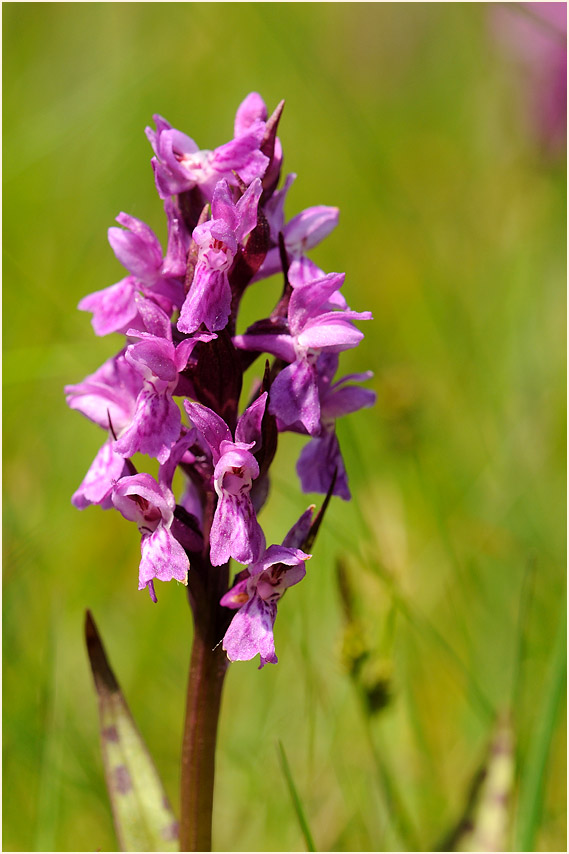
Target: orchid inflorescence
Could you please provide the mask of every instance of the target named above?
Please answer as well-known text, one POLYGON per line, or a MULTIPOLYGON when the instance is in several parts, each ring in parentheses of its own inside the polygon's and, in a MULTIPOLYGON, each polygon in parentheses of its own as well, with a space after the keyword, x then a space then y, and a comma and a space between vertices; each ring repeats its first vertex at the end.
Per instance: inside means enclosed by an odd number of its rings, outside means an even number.
POLYGON ((371 377, 369 372, 334 379, 340 352, 356 346, 364 336, 353 321, 371 319, 371 313, 351 311, 341 293, 344 274, 325 274, 305 254, 331 232, 339 220, 337 207, 310 207, 285 223, 284 202, 295 175, 290 175, 278 190, 283 152, 276 133, 283 106, 282 102, 269 119, 262 97, 251 92, 237 110, 233 140, 213 150, 200 150, 194 141, 155 115, 156 129, 145 130, 155 155, 152 159, 155 181, 167 217, 168 239, 165 257, 155 233, 143 222, 122 212, 108 234, 112 250, 129 274, 118 283, 83 298, 78 308, 92 312, 95 334, 124 333, 127 345, 82 382, 66 387, 67 403, 104 429, 108 436, 71 501, 79 510, 93 504, 115 509, 139 527, 141 538, 139 589, 147 589, 156 602, 155 580, 188 582, 188 573, 212 572, 232 559, 246 566, 219 602, 223 608, 236 610, 222 641, 229 660, 248 660, 260 654, 261 665, 277 661, 272 634, 278 602, 287 588, 302 580, 309 555, 304 550, 315 507, 308 509, 279 544, 268 546, 257 518, 269 492, 269 471, 281 432, 292 431, 310 437, 296 464, 302 490, 351 498, 335 428, 336 418, 374 403, 374 393, 356 384, 371 377), (236 321, 244 291, 279 273, 283 280, 282 293, 271 314, 237 335, 236 321), (255 384, 249 403, 238 415, 244 374, 262 352, 275 357, 255 384), (158 477, 138 471, 131 459, 137 453, 158 459, 158 477), (178 503, 172 491, 175 472, 181 471, 185 487, 178 503), (176 398, 181 398, 188 423, 184 423, 176 398))

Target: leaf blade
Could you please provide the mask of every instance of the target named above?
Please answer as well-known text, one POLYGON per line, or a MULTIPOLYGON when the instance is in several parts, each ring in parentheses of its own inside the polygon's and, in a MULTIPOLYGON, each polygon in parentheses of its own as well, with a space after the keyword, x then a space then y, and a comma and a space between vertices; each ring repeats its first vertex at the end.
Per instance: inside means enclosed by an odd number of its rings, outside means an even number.
POLYGON ((305 840, 308 851, 313 852, 317 850, 314 843, 302 805, 299 795, 294 782, 282 742, 279 739, 278 743, 279 755, 283 772, 291 797, 300 828, 305 840))
POLYGON ((557 632, 551 653, 547 675, 536 724, 522 773, 518 806, 518 821, 515 844, 517 851, 534 851, 537 834, 539 830, 546 778, 546 770, 558 713, 561 705, 566 676, 566 606, 564 605, 558 623, 557 632))
POLYGON ((121 851, 178 851, 178 825, 152 759, 135 723, 109 663, 91 612, 86 611, 85 634, 89 658, 99 702, 99 709, 101 744, 106 778, 117 835, 121 851))

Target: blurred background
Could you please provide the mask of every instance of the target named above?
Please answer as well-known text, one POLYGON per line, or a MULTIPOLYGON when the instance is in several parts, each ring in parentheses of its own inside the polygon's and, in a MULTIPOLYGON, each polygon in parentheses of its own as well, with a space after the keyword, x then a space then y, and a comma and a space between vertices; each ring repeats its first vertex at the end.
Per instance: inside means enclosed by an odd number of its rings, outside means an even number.
MULTIPOLYGON (((231 139, 235 109, 249 91, 260 91, 270 109, 287 100, 279 131, 287 170, 299 174, 287 201, 287 218, 315 203, 340 206, 340 225, 311 255, 326 271, 346 271, 345 295, 353 309, 374 311, 361 347, 342 356, 343 373, 373 369, 377 404, 338 423, 354 500, 333 500, 304 581, 281 602, 275 636, 280 663, 258 672, 255 662, 233 665, 227 677, 219 738, 213 844, 219 850, 304 850, 305 844, 276 749, 281 741, 318 850, 424 850, 468 846, 469 803, 485 801, 479 771, 499 725, 513 777, 505 773, 494 804, 497 847, 526 850, 566 850, 565 619, 565 29, 565 3, 546 12, 537 4, 523 4, 9 3, 4 5, 4 850, 117 850, 99 751, 97 709, 82 634, 85 607, 92 608, 120 682, 177 810, 179 757, 192 623, 182 586, 161 585, 158 606, 137 590, 139 535, 118 513, 74 510, 69 501, 101 443, 100 430, 64 405, 63 385, 78 382, 121 347, 118 336, 98 339, 77 304, 81 297, 123 277, 105 232, 121 210, 147 221, 164 240, 166 224, 153 181, 144 129, 156 112, 208 149, 231 139)), ((302 438, 283 436, 270 497, 261 518, 269 542, 278 542, 314 496, 301 496, 293 466, 302 438)))

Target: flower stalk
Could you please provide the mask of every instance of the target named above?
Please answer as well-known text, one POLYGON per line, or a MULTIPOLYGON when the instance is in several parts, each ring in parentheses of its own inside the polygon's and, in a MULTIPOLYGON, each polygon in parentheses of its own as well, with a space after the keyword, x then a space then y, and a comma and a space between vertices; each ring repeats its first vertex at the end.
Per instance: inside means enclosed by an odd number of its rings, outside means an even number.
POLYGON ((187 690, 186 711, 181 759, 180 824, 180 851, 212 851, 212 820, 216 742, 223 685, 229 662, 219 642, 221 628, 220 623, 219 590, 227 587, 228 569, 226 565, 214 569, 210 576, 218 583, 215 594, 203 597, 210 603, 210 608, 194 609, 194 631, 187 690))

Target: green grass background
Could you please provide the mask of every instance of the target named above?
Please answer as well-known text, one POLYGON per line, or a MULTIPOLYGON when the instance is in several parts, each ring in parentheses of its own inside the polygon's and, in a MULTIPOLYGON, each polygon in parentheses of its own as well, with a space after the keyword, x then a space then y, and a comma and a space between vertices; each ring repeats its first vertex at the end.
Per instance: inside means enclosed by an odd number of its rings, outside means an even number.
MULTIPOLYGON (((333 502, 303 582, 282 601, 275 630, 279 666, 232 665, 226 682, 217 762, 214 843, 218 850, 303 850, 304 843, 282 768, 277 742, 282 744, 318 850, 394 850, 412 846, 390 808, 385 786, 396 790, 421 849, 434 847, 458 818, 498 711, 512 711, 518 759, 510 845, 545 850, 565 850, 566 765, 563 636, 565 588, 565 173, 563 156, 548 155, 534 139, 526 110, 528 93, 518 69, 492 36, 489 7, 481 4, 7 3, 4 12, 4 850, 116 850, 99 751, 96 704, 82 638, 84 608, 92 608, 122 686, 175 805, 191 625, 183 587, 162 584, 157 607, 136 590, 139 534, 119 514, 74 510, 69 502, 101 442, 101 431, 65 406, 62 388, 91 372, 120 346, 118 336, 97 339, 76 304, 82 296, 123 277, 105 234, 121 209, 146 221, 164 238, 165 224, 149 164, 151 152, 143 131, 156 111, 208 148, 230 139, 235 108, 250 90, 260 91, 270 108, 287 99, 280 130, 287 170, 299 174, 288 200, 288 217, 314 203, 340 206, 340 225, 312 257, 325 269, 346 271, 345 294, 354 308, 375 313, 360 349, 343 355, 344 371, 374 369, 378 406, 342 420, 338 428, 355 499, 333 502), (372 718, 362 713, 342 655, 345 626, 334 566, 340 556, 346 565, 373 672, 389 685, 389 703, 372 718)), ((261 518, 269 542, 278 542, 310 500, 300 494, 293 464, 300 437, 282 437, 271 498, 261 518)), ((271 291, 249 300, 248 317, 270 302, 271 291)))

